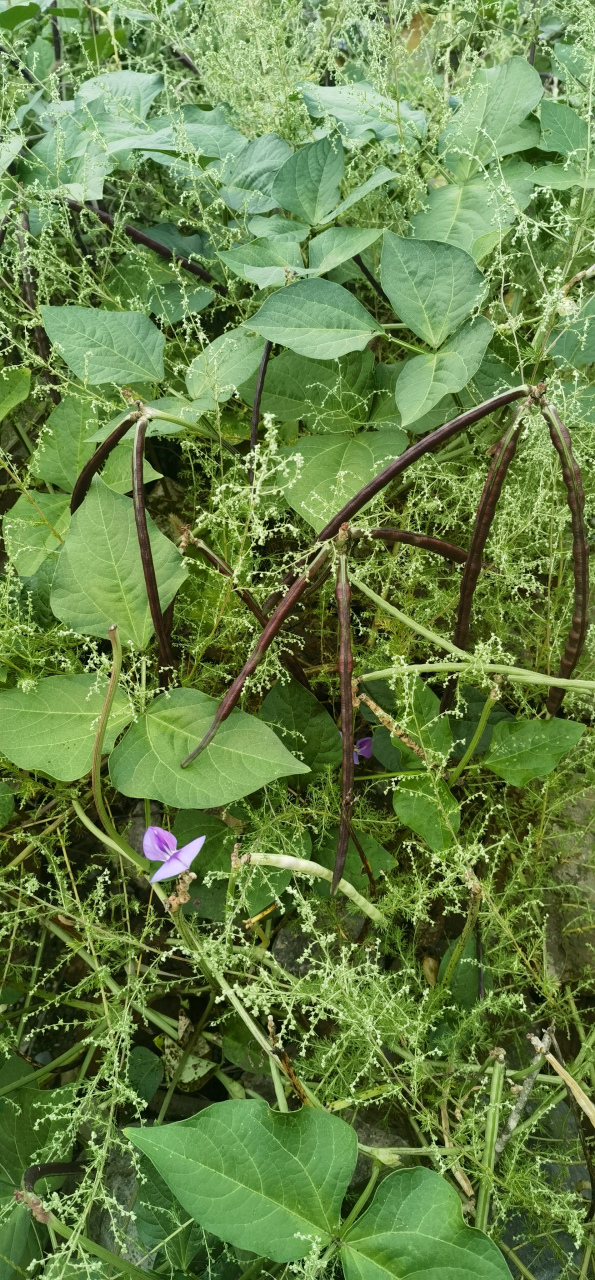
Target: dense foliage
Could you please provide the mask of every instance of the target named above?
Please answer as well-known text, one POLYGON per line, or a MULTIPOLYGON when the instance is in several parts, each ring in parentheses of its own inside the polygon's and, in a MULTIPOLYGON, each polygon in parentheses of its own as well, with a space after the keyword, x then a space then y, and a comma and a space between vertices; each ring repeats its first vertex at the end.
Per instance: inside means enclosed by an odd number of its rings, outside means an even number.
POLYGON ((394 0, 199 0, 6 4, 0 0, 0 301, 0 803, 2 982, 0 1001, 0 1278, 159 1275, 230 1280, 343 1273, 347 1280, 589 1276, 594 1271, 592 1213, 595 1196, 594 946, 595 650, 589 627, 589 539, 595 518, 595 255, 593 114, 595 9, 574 0, 444 0, 419 6, 394 0))

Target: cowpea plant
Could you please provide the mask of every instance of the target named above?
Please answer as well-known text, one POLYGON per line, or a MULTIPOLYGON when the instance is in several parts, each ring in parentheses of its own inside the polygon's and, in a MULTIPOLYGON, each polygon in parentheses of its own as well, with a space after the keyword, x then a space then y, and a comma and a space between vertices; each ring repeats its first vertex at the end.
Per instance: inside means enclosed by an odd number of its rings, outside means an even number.
MULTIPOLYGON (((120 68, 61 81, 59 98, 50 101, 17 48, 13 51, 27 97, 9 121, 1 146, 3 241, 19 249, 12 280, 27 306, 28 358, 51 406, 34 446, 20 427, 30 459, 24 481, 5 450, 1 461, 20 495, 2 521, 11 588, 45 634, 58 632, 69 655, 60 668, 25 680, 7 676, 0 694, 0 753, 22 778, 43 779, 81 824, 168 912, 175 946, 197 963, 211 1002, 186 1043, 168 1016, 151 1012, 168 1064, 168 1105, 177 1082, 216 1078, 231 1097, 180 1123, 128 1126, 126 1136, 143 1155, 138 1197, 139 1234, 183 1273, 211 1237, 250 1254, 249 1275, 304 1259, 315 1270, 340 1259, 346 1279, 447 1274, 497 1280, 509 1267, 487 1234, 505 1069, 496 1049, 486 1071, 492 1094, 474 1187, 459 1165, 396 1169, 375 1186, 383 1166, 399 1164, 398 1149, 359 1146, 374 1164, 357 1202, 344 1210, 358 1155, 356 1129, 326 1109, 260 1014, 195 921, 213 921, 236 940, 238 895, 267 952, 261 923, 307 880, 314 900, 339 893, 363 916, 362 946, 374 925, 379 948, 397 925, 391 855, 359 818, 355 780, 391 778, 393 823, 436 869, 456 855, 463 924, 434 979, 430 1054, 450 1054, 456 1040, 449 991, 457 1008, 473 1008, 494 984, 481 953, 479 847, 468 851, 464 774, 517 789, 550 776, 585 734, 585 724, 564 714, 564 696, 592 698, 595 682, 580 672, 589 620, 588 534, 583 483, 562 406, 590 405, 592 268, 576 252, 552 310, 536 326, 532 347, 497 316, 494 263, 523 227, 541 231, 540 192, 567 192, 582 202, 591 188, 588 125, 569 100, 561 103, 531 59, 516 53, 472 74, 437 126, 420 107, 386 96, 357 76, 340 84, 295 82, 293 130, 247 132, 226 102, 179 103, 159 72, 120 68), (538 664, 484 642, 472 629, 490 542, 511 485, 546 427, 570 515, 572 586, 564 566, 548 583, 548 629, 571 616, 567 637, 538 664), (443 538, 444 519, 428 530, 387 525, 388 513, 425 465, 470 455, 478 439, 489 454, 484 485, 463 548, 443 538), (369 584, 380 548, 421 550, 430 566, 461 566, 453 639, 407 612, 369 584), (218 999, 226 1001, 272 1082, 277 1109, 250 1095, 196 1046, 218 999), (243 848, 243 804, 301 807, 307 787, 338 778, 331 825, 320 817, 296 841, 243 848), (206 640, 182 658, 184 622, 221 579, 253 620, 210 678, 221 618, 216 605, 206 640), (297 628, 305 610, 332 608, 326 584, 333 575, 338 697, 330 715, 297 628), (167 446, 200 470, 190 521, 147 511, 167 446), (39 244, 59 243, 67 232, 92 280, 80 293, 44 282, 39 244), (167 186, 177 219, 146 224, 126 207, 125 191, 147 173, 167 186), (369 604, 377 627, 400 627, 407 644, 386 648, 384 665, 355 645, 369 604), (393 216, 404 176, 416 166, 429 186, 410 217, 393 216), (144 802, 144 855, 126 827, 126 800, 144 802), (283 545, 267 558, 268 522, 283 545), (171 831, 152 822, 151 804, 165 812, 171 831), (460 1200, 476 1209, 474 1228, 463 1220, 460 1200), (244 571, 247 539, 255 564, 244 571)), ((34 1191, 42 1177, 85 1173, 83 1164, 32 1164, 38 1149, 29 1133, 22 1159, 11 1161, 9 1183, 26 1170, 17 1203, 0 1229, 0 1253, 24 1269, 38 1255, 33 1237, 72 1232, 34 1191)), ((29 365, 6 363, 0 374, 0 414, 33 406, 29 365)), ((84 1234, 79 1246, 107 1266, 120 1265, 115 1254, 84 1234)), ((28 1079, 13 1075, 0 1086, 29 1108, 28 1079)), ((70 946, 72 917, 43 924, 70 946)), ((38 1147, 59 1145, 67 1126, 56 1121, 38 1147)), ((412 1063, 415 1055, 398 1039, 390 1051, 412 1063)), ((101 972, 92 946, 84 962, 101 972)), ((557 45, 554 71, 567 66, 557 45)), ((142 1274, 125 1259, 122 1274, 142 1274)))

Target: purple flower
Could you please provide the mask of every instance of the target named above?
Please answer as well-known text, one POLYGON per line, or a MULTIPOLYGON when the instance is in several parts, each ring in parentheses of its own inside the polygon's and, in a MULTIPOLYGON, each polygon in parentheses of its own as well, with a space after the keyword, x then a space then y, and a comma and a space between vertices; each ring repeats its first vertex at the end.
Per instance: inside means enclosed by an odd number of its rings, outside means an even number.
POLYGON ((354 745, 354 764, 360 764, 360 757, 363 759, 370 759, 372 755, 373 738, 371 736, 358 739, 354 745))
POLYGON ((151 826, 146 829, 143 839, 143 853, 148 860, 161 862, 163 864, 151 878, 151 883, 174 877, 188 870, 192 862, 204 844, 205 836, 199 837, 178 850, 176 837, 169 832, 157 826, 151 826))

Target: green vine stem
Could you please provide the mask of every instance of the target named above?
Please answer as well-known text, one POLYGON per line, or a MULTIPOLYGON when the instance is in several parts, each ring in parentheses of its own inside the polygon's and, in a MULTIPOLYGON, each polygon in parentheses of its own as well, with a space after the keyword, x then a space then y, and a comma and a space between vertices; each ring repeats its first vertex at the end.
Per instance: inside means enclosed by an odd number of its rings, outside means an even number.
MULTIPOLYGON (((589 549, 584 517, 584 495, 580 470, 573 455, 570 434, 552 405, 544 400, 541 406, 543 415, 548 426, 552 443, 559 456, 567 495, 567 501, 571 514, 573 542, 574 598, 572 622, 559 667, 558 675, 568 677, 575 668, 583 649, 589 623, 589 549)), ((551 689, 546 705, 546 711, 551 717, 557 713, 564 696, 564 691, 556 687, 551 689)))
POLYGON ((505 1077, 505 1054, 503 1049, 493 1049, 494 1066, 491 1081, 490 1098, 486 1116, 483 1157, 482 1162, 484 1172, 481 1179, 477 1199, 475 1222, 475 1227, 485 1232, 488 1226, 492 1183, 495 1160, 495 1149, 498 1132, 503 1089, 505 1077))
MULTIPOLYGON (((316 862, 286 855, 252 853, 245 856, 250 865, 267 866, 320 878, 332 883, 333 873, 329 870, 316 862)), ((384 914, 374 905, 365 898, 345 879, 341 878, 338 883, 337 888, 347 897, 367 916, 376 924, 382 927, 387 927, 388 921, 384 914)))
POLYGON ((494 685, 491 689, 482 710, 478 724, 469 744, 457 766, 451 772, 448 779, 448 785, 452 786, 458 779, 472 757, 480 741, 495 703, 499 697, 499 689, 494 685))
POLYGON ((561 689, 595 694, 595 682, 581 679, 564 679, 501 664, 487 663, 475 664, 471 661, 463 663, 437 661, 433 663, 405 664, 397 667, 364 673, 358 680, 369 682, 380 679, 397 678, 409 673, 423 674, 427 673, 454 672, 460 677, 467 676, 471 679, 478 679, 488 675, 501 675, 513 682, 539 686, 552 686, 561 689))

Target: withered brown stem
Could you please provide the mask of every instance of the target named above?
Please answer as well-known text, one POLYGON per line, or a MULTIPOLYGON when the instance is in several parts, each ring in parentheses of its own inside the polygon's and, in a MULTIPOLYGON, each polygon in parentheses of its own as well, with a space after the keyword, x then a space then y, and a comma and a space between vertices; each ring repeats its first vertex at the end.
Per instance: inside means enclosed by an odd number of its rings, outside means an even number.
MULTIPOLYGON (((252 613, 264 630, 269 620, 250 591, 237 585, 234 580, 233 571, 226 561, 211 549, 207 544, 191 535, 186 535, 186 540, 192 544, 222 575, 230 580, 234 591, 252 613)), ((292 653, 285 651, 280 656, 283 664, 291 675, 309 690, 310 684, 299 662, 292 653)))
POLYGON ((418 547, 436 553, 448 560, 458 563, 465 563, 468 553, 463 549, 444 540, 428 535, 418 534, 405 530, 376 528, 366 531, 350 528, 350 537, 357 539, 364 539, 368 537, 376 540, 380 540, 390 543, 401 543, 418 547))
MULTIPOLYGON (((272 342, 267 340, 265 343, 262 357, 258 372, 254 396, 251 420, 250 448, 253 456, 258 442, 258 426, 260 414, 260 408, 267 367, 272 348, 272 342)), ((254 475, 253 466, 251 466, 249 472, 249 482, 253 485, 254 475)))
MULTIPOLYGON (((552 443, 559 455, 571 518, 573 541, 574 601, 572 621, 558 670, 558 677, 568 678, 576 666, 583 649, 589 623, 589 553, 587 533, 584 518, 584 495, 580 470, 573 455, 570 434, 553 406, 544 399, 541 404, 542 412, 548 426, 552 443)), ((550 688, 545 710, 552 716, 558 711, 564 696, 564 689, 550 688)))
POLYGON ((169 637, 164 621, 160 603, 153 559, 147 525, 143 476, 144 450, 147 419, 141 416, 137 422, 132 460, 132 479, 133 501, 138 541, 150 612, 157 641, 159 657, 159 686, 165 689, 169 686, 173 662, 169 637))
MULTIPOLYGON (((352 683, 353 661, 351 643, 350 604, 350 589, 345 549, 340 549, 338 553, 335 596, 339 623, 339 644, 338 667, 340 683, 342 750, 341 808, 336 854, 331 885, 331 896, 335 894, 344 869, 350 835, 354 785, 354 740, 352 683)), ((348 534, 346 529, 343 533, 343 543, 348 534)))
MULTIPOLYGON (((471 543, 461 583, 456 623, 453 638, 454 644, 461 649, 465 649, 469 630, 473 598, 481 570, 484 548, 492 525, 503 484, 510 465, 515 454, 523 415, 527 410, 529 399, 516 409, 504 434, 498 443, 479 502, 471 543)), ((458 677, 452 675, 446 683, 441 702, 441 712, 452 706, 458 677)))
POLYGON ((187 767, 211 742, 221 724, 230 714, 239 700, 245 683, 249 676, 253 674, 285 620, 302 596, 309 582, 328 555, 328 547, 321 548, 316 557, 290 588, 267 622, 252 653, 220 704, 210 727, 199 744, 181 763, 182 768, 187 767))
POLYGON ((124 420, 100 445, 81 471, 76 481, 71 497, 70 510, 71 514, 75 513, 82 503, 87 494, 94 476, 101 468, 115 447, 128 431, 133 423, 139 419, 140 411, 135 409, 130 412, 124 420))
MULTIPOLYGON (((177 254, 166 246, 130 224, 118 224, 118 229, 135 243, 141 244, 169 260, 175 260, 184 269, 210 284, 214 291, 222 295, 227 295, 227 290, 225 286, 214 281, 213 277, 206 269, 182 255, 177 254)), ((98 208, 92 208, 67 197, 66 202, 69 207, 79 213, 84 211, 94 216, 105 225, 113 229, 116 225, 116 219, 108 213, 98 208)))

